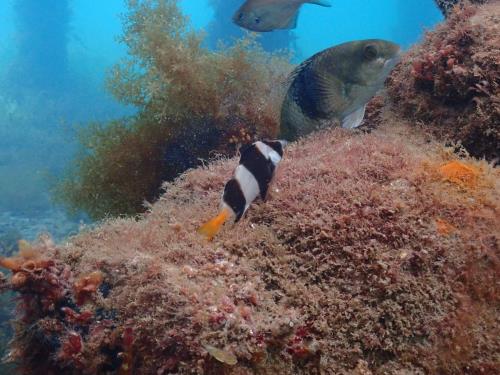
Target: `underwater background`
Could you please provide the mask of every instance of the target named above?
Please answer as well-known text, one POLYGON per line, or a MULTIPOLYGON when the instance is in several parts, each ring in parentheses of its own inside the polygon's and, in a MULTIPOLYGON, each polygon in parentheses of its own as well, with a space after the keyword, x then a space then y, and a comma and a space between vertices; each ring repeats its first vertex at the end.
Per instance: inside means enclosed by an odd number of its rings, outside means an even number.
MULTIPOLYGON (((105 77, 110 68, 126 55, 126 46, 117 39, 122 33, 121 15, 126 11, 126 3, 121 0, 110 0, 99 4, 86 0, 9 0, 0 2, 0 243, 7 247, 19 238, 33 239, 41 232, 49 231, 57 240, 77 231, 79 223, 88 220, 84 214, 68 218, 63 209, 55 205, 49 190, 76 151, 75 130, 93 122, 103 122, 133 114, 136 108, 118 103, 105 89, 105 77)), ((443 19, 433 0, 354 0, 336 0, 330 9, 306 4, 301 11, 298 27, 294 30, 264 34, 259 40, 268 51, 290 48, 292 55, 292 62, 296 63, 327 47, 351 40, 369 38, 382 38, 396 42, 406 48, 419 39, 425 31, 443 19)), ((228 45, 244 35, 244 31, 232 23, 231 16, 240 4, 240 0, 185 0, 180 2, 181 8, 189 17, 194 28, 204 30, 206 34, 205 44, 213 49, 222 41, 228 45)))
MULTIPOLYGON (((42 233, 49 233, 58 242, 71 234, 76 234, 82 224, 92 224, 92 216, 83 210, 69 213, 63 206, 57 203, 54 187, 78 151, 78 132, 94 123, 104 123, 136 114, 137 108, 116 99, 106 88, 105 82, 111 68, 127 55, 127 46, 118 39, 123 33, 122 14, 128 9, 125 0, 108 0, 101 2, 86 0, 5 0, 0 2, 0 255, 12 255, 17 249, 17 241, 21 239, 34 240, 42 233)), ((256 40, 268 52, 289 50, 291 63, 296 64, 323 49, 346 41, 369 38, 381 38, 396 42, 405 49, 421 39, 422 34, 444 19, 433 0, 334 0, 331 9, 309 5, 302 6, 297 29, 260 35, 256 40)), ((204 46, 213 50, 224 43, 228 48, 247 33, 232 23, 231 16, 241 4, 241 0, 184 0, 179 2, 182 10, 189 17, 192 27, 205 33, 204 46)), ((4 303, 0 309, 0 320, 6 328, 10 304, 4 303)), ((12 297, 7 294, 1 300, 7 302, 12 297)), ((7 333, 1 332, 0 341, 4 341, 7 333)))
MULTIPOLYGON (((126 54, 126 47, 117 40, 121 32, 120 14, 127 10, 123 0, 112 0, 101 3, 85 0, 44 0, 40 1, 20 0, 9 0, 0 2, 0 143, 0 238, 12 236, 33 239, 41 232, 48 231, 58 239, 76 231, 83 217, 68 219, 62 210, 53 204, 48 189, 51 181, 58 176, 75 151, 74 130, 93 121, 106 121, 133 113, 135 108, 118 103, 104 88, 105 73, 126 54)), ((382 38, 394 41, 406 47, 417 41, 425 30, 443 19, 433 0, 414 0, 358 1, 334 0, 332 8, 323 8, 311 5, 303 6, 297 28, 292 31, 277 31, 276 34, 288 34, 283 38, 268 34, 261 38, 267 50, 290 48, 293 54, 293 62, 297 62, 325 48, 349 40, 369 38, 382 38)), ((228 44, 245 33, 231 22, 231 16, 241 1, 223 1, 184 0, 180 3, 183 11, 189 16, 194 27, 206 30, 206 43, 212 48, 221 40, 228 44)))

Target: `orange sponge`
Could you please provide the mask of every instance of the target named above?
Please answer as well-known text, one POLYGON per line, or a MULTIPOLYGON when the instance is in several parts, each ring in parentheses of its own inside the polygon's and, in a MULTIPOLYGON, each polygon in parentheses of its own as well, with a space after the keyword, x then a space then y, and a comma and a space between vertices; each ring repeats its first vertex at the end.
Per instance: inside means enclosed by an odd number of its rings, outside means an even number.
POLYGON ((468 165, 458 161, 452 161, 440 167, 438 171, 444 179, 455 184, 466 187, 474 187, 477 185, 479 174, 479 170, 475 167, 468 165))

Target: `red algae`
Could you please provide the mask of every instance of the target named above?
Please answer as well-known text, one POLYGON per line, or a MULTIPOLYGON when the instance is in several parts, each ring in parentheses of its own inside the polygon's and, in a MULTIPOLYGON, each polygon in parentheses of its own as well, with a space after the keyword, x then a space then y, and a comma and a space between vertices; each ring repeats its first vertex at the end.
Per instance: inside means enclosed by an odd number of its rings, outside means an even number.
POLYGON ((481 7, 470 6, 466 1, 464 6, 455 8, 450 14, 446 22, 427 34, 424 41, 410 49, 388 79, 388 93, 395 106, 395 110, 416 124, 424 127, 443 140, 458 143, 472 155, 496 163, 500 160, 500 109, 500 72, 499 66, 500 56, 500 2, 492 1, 481 7))
POLYGON ((89 323, 92 318, 93 320, 94 314, 90 311, 84 311, 80 313, 75 312, 74 310, 69 307, 62 307, 61 310, 65 315, 66 320, 70 323, 73 324, 85 325, 89 323))
POLYGON ((120 368, 118 374, 122 375, 126 375, 133 374, 133 351, 134 335, 132 327, 126 327, 122 335, 122 339, 123 351, 118 355, 121 359, 122 363, 120 368))
POLYGON ((96 292, 99 286, 103 280, 103 274, 99 271, 94 271, 88 275, 81 276, 75 283, 74 287, 77 305, 82 305, 92 294, 96 292))
POLYGON ((62 344, 62 346, 58 356, 58 360, 62 362, 70 362, 74 364, 78 369, 82 365, 78 357, 83 349, 83 345, 81 336, 77 332, 71 331, 67 333, 67 335, 62 344))

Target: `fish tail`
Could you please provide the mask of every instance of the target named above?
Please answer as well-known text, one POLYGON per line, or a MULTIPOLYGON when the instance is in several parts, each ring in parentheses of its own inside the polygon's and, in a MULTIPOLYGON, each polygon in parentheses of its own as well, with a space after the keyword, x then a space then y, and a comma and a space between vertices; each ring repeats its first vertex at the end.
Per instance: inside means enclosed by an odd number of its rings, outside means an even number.
POLYGON ((225 207, 218 215, 200 227, 197 231, 201 234, 207 237, 208 240, 212 240, 219 231, 224 222, 227 220, 230 214, 229 210, 225 207))

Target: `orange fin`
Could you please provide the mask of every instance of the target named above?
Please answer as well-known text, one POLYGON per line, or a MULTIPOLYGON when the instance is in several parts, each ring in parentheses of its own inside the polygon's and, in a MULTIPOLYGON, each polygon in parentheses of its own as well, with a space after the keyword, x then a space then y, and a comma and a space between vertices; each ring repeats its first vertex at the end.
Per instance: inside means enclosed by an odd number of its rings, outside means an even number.
POLYGON ((230 213, 228 209, 223 209, 218 215, 203 225, 198 229, 198 233, 199 233, 207 237, 208 240, 212 240, 219 231, 222 225, 229 217, 230 213))

